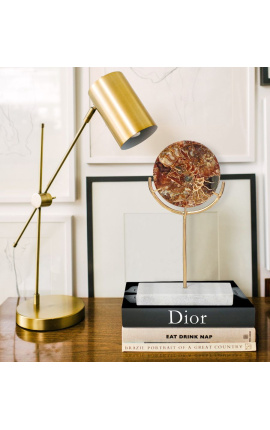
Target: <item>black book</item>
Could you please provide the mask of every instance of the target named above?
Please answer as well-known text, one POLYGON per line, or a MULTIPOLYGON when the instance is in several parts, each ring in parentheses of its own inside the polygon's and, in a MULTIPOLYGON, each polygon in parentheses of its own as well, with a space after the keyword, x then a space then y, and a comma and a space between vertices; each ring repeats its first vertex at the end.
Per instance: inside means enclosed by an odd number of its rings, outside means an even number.
POLYGON ((137 306, 136 301, 136 296, 139 282, 127 282, 122 305, 122 323, 123 327, 169 327, 173 328, 180 327, 194 328, 203 327, 248 327, 250 328, 255 326, 255 309, 253 305, 235 283, 234 281, 211 281, 214 282, 222 282, 231 283, 233 291, 233 306, 178 306, 174 307, 170 306, 137 306))

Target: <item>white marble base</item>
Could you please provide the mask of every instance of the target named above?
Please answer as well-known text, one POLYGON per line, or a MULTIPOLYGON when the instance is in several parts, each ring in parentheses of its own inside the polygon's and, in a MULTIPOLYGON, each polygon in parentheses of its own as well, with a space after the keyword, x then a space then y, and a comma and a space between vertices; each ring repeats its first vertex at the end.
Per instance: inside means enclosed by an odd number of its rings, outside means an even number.
POLYGON ((152 283, 139 283, 138 288, 136 302, 138 306, 160 306, 164 305, 175 306, 231 306, 233 303, 233 291, 230 283, 224 283, 214 282, 216 283, 199 282, 193 283, 188 281, 187 288, 183 288, 183 282, 176 283, 166 282, 160 283, 154 282, 152 283))

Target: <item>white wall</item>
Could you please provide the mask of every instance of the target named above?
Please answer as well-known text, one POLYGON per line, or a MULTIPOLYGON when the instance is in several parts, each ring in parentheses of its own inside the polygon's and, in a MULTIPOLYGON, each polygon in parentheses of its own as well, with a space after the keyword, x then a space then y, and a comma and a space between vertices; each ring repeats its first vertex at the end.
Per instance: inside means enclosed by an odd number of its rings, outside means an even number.
MULTIPOLYGON (((263 98, 267 97, 270 98, 270 87, 260 87, 259 68, 256 68, 256 81, 255 110, 256 114, 255 125, 255 148, 256 146, 255 162, 249 163, 221 163, 221 172, 224 174, 241 173, 255 173, 257 184, 257 222, 258 244, 258 258, 259 294, 264 297, 264 279, 270 277, 270 272, 265 269, 265 221, 264 217, 265 209, 264 182, 264 175, 266 168, 264 149, 263 98)), ((77 188, 81 198, 80 213, 80 219, 76 220, 77 235, 76 240, 77 247, 81 244, 84 251, 83 259, 81 262, 79 254, 77 254, 75 271, 76 275, 75 279, 77 286, 77 291, 80 296, 86 294, 87 276, 86 270, 83 270, 83 265, 86 261, 86 230, 84 209, 85 207, 85 178, 88 176, 124 176, 140 175, 145 176, 152 175, 152 165, 86 165, 82 162, 77 188)), ((88 76, 88 70, 80 70, 77 70, 79 97, 79 105, 83 106, 82 100, 85 102, 87 90, 83 90, 83 82, 87 82, 88 76)), ((81 139, 81 143, 77 149, 77 161, 81 160, 88 155, 83 152, 87 148, 89 136, 85 133, 81 139)), ((83 117, 84 113, 78 108, 78 119, 83 117)), ((96 119, 93 117, 92 122, 96 119)), ((78 170, 79 166, 77 162, 78 170)))
MULTIPOLYGON (((74 203, 53 203, 52 207, 48 209, 51 215, 55 214, 60 215, 73 215, 73 276, 74 294, 83 297, 87 296, 88 290, 87 247, 86 202, 86 176, 140 176, 138 175, 147 176, 152 174, 152 165, 90 165, 85 162, 88 156, 89 138, 89 128, 87 126, 79 140, 75 149, 76 155, 76 194, 77 198, 74 203)), ((257 211, 258 233, 258 257, 259 275, 260 295, 264 296, 264 279, 270 277, 270 272, 265 269, 265 257, 264 194, 264 175, 267 166, 265 161, 263 144, 264 142, 263 105, 262 101, 264 97, 270 98, 270 88, 259 86, 259 70, 257 67, 256 75, 256 161, 252 163, 231 163, 221 164, 221 172, 225 174, 232 173, 255 173, 257 180, 257 211)), ((89 82, 89 68, 76 68, 76 93, 77 111, 76 128, 78 129, 82 123, 83 119, 89 108, 88 86, 89 82)), ((23 215, 27 218, 31 210, 30 204, 5 204, 1 203, 0 209, 2 214, 9 214, 12 212, 23 215)), ((95 122, 95 115, 91 120, 95 122)))

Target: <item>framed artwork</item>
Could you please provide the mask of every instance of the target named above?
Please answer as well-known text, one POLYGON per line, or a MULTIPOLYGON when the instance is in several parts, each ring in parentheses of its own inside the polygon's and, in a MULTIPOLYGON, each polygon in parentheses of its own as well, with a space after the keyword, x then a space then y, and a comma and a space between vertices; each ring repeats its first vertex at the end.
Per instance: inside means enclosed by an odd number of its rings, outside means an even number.
MULTIPOLYGON (((88 251, 89 296, 106 297, 122 297, 126 281, 178 281, 183 279, 182 266, 182 217, 168 212, 155 201, 148 190, 147 177, 87 177, 87 229, 88 251)), ((222 175, 221 179, 226 182, 225 191, 218 204, 206 212, 187 217, 187 280, 234 280, 247 296, 258 296, 258 286, 255 174, 240 174, 238 175, 222 175)))
POLYGON ((261 86, 270 85, 270 68, 268 67, 261 67, 260 70, 260 84, 261 86))
POLYGON ((263 138, 265 162, 264 181, 264 186, 265 208, 265 245, 266 257, 265 266, 267 270, 270 270, 270 242, 269 244, 270 238, 270 202, 269 198, 270 188, 270 152, 269 148, 270 142, 270 131, 269 127, 270 121, 270 99, 267 97, 263 97, 263 138))
MULTIPOLYGON (((44 189, 57 168, 74 137, 75 127, 75 93, 74 72, 73 68, 0 68, 0 95, 1 99, 0 114, 0 163, 1 167, 0 202, 29 202, 32 194, 38 191, 41 130, 41 124, 44 123, 43 185, 44 189)), ((71 202, 75 200, 75 158, 73 151, 49 191, 56 198, 55 202, 71 202)))
MULTIPOLYGON (((19 292, 21 297, 31 297, 35 291, 36 258, 37 226, 36 218, 31 222, 26 230, 17 247, 13 249, 13 243, 23 227, 25 223, 25 216, 0 216, 0 304, 9 297, 17 297, 19 292)), ((55 216, 51 217, 42 215, 41 236, 39 289, 41 294, 67 294, 72 295, 72 256, 71 217, 55 216)))
POLYGON ((118 70, 124 74, 159 127, 151 137, 141 144, 127 151, 121 151, 104 123, 100 115, 95 115, 90 124, 90 143, 88 163, 148 163, 153 164, 157 156, 163 148, 174 142, 184 140, 193 140, 206 145, 217 157, 220 162, 249 162, 254 161, 255 152, 254 139, 254 125, 255 117, 254 113, 255 97, 255 68, 231 68, 227 67, 209 68, 183 68, 179 67, 171 68, 114 68, 91 68, 89 85, 105 74, 118 70))

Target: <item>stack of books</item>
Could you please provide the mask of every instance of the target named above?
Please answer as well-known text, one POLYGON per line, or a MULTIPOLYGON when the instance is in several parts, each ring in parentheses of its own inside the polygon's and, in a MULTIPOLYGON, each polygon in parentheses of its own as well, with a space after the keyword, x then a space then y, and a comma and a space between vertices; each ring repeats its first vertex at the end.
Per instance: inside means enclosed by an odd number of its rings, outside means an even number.
POLYGON ((138 282, 127 282, 122 307, 122 352, 129 352, 199 352, 219 352, 230 351, 234 352, 249 351, 256 351, 255 308, 234 281, 223 281, 231 283, 233 291, 233 306, 185 306, 180 307, 162 306, 137 306, 136 301, 138 282))

